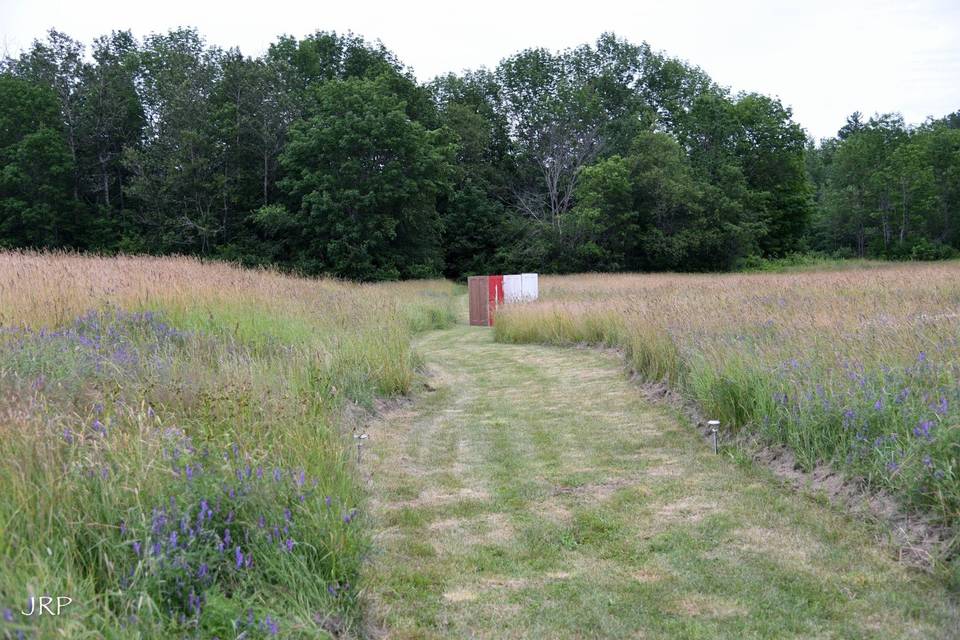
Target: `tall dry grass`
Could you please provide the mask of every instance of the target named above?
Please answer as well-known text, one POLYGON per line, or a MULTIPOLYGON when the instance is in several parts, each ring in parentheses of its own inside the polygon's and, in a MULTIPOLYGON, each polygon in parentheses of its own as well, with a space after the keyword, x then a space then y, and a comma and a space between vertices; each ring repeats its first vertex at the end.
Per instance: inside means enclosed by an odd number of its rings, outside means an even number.
POLYGON ((410 387, 417 361, 410 345, 412 333, 454 321, 453 287, 444 281, 359 285, 327 279, 307 279, 184 258, 110 258, 13 252, 0 254, 0 555, 0 636, 54 637, 317 637, 330 625, 348 628, 358 619, 359 567, 367 547, 362 496, 351 461, 353 441, 338 425, 344 400, 367 402, 376 395, 403 393, 410 387), (74 598, 63 617, 20 617, 29 597, 48 594, 74 598))
POLYGON ((895 493, 952 525, 960 521, 960 386, 960 263, 904 264, 865 269, 774 274, 695 275, 584 275, 541 278, 541 301, 507 307, 499 313, 494 331, 498 341, 601 344, 623 348, 632 366, 650 381, 666 381, 697 402, 711 418, 719 418, 728 430, 755 433, 769 442, 789 445, 806 468, 825 461, 844 469, 853 478, 895 493))
POLYGON ((43 253, 11 251, 0 253, 0 327, 59 327, 91 309, 114 306, 126 309, 162 308, 215 310, 241 305, 263 313, 302 317, 311 322, 332 326, 368 321, 367 309, 372 307, 389 314, 396 312, 408 313, 427 297, 448 296, 451 286, 442 280, 360 285, 329 278, 300 278, 265 269, 244 269, 222 262, 205 262, 191 257, 99 257, 70 253, 43 253))

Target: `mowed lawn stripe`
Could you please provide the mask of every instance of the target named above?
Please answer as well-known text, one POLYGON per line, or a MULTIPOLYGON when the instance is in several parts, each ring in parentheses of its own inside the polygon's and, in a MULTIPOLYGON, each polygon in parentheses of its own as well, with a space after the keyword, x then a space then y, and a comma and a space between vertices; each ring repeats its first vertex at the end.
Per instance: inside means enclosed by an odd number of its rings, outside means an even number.
POLYGON ((950 638, 960 626, 955 601, 935 578, 896 562, 876 541, 877 531, 812 496, 790 492, 765 472, 713 454, 693 430, 662 408, 649 405, 627 379, 619 359, 593 350, 495 344, 488 329, 460 326, 424 335, 417 346, 431 372, 430 387, 411 408, 390 413, 371 427, 365 469, 369 474, 377 552, 367 567, 370 632, 394 638, 591 638, 596 637, 667 638, 950 638))

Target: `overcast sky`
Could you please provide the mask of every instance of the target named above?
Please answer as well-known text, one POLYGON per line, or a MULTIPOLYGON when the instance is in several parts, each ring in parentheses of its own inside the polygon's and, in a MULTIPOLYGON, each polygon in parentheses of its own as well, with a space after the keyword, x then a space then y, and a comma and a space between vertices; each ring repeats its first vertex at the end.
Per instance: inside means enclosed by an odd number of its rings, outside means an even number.
POLYGON ((297 2, 282 0, 252 3, 205 0, 117 1, 75 0, 0 0, 0 45, 13 54, 52 27, 86 42, 113 29, 131 29, 139 36, 181 25, 197 27, 211 44, 237 46, 247 55, 259 55, 278 34, 304 35, 317 30, 353 31, 370 39, 380 39, 424 80, 443 72, 495 65, 500 59, 520 49, 537 46, 558 50, 593 40, 607 30, 633 41, 644 42, 702 67, 718 82, 735 90, 756 91, 777 96, 794 109, 794 118, 816 138, 834 135, 849 113, 899 111, 913 124, 960 109, 960 0, 877 1, 809 0, 794 2, 739 0, 693 2, 686 0, 612 2, 604 0, 538 2, 479 0, 470 3, 397 1, 375 2, 356 0, 297 2))

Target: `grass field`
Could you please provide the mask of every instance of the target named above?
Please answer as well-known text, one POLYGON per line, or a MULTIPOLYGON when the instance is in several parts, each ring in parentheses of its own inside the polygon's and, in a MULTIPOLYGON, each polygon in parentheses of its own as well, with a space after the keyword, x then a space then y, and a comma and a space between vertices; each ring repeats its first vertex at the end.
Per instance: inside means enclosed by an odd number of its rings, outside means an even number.
MULTIPOLYGON (((706 417, 718 419, 729 432, 758 435, 762 441, 789 446, 805 470, 825 462, 842 469, 851 479, 888 492, 954 529, 960 520, 960 318, 960 263, 863 265, 867 268, 776 274, 701 275, 590 275, 542 278, 540 302, 506 307, 498 316, 494 334, 500 342, 563 344, 586 343, 623 348, 630 365, 649 381, 664 381, 698 404, 706 417)), ((957 552, 956 538, 945 547, 957 552)))
POLYGON ((526 638, 773 639, 956 638, 960 620, 955 602, 939 578, 898 561, 876 538, 879 529, 814 496, 783 487, 767 470, 713 453, 694 430, 671 409, 649 403, 625 374, 619 358, 591 349, 496 344, 487 328, 459 326, 418 336, 415 345, 430 367, 430 386, 415 404, 389 413, 369 428, 369 451, 362 466, 371 484, 370 510, 376 549, 365 573, 373 638, 526 638))
POLYGON ((734 431, 789 446, 807 468, 824 461, 957 529, 960 387, 960 266, 954 263, 774 274, 544 277, 541 301, 502 309, 494 330, 456 325, 464 303, 461 288, 439 281, 363 285, 297 277, 181 258, 109 258, 9 252, 0 259, 0 638, 293 638, 348 637, 951 638, 960 626, 956 597, 940 576, 896 561, 879 539, 882 525, 858 520, 818 497, 791 490, 742 456, 714 456, 684 418, 648 402, 610 354, 554 346, 583 343, 619 347, 645 379, 667 382, 734 431), (22 616, 34 596, 67 596, 73 601, 61 616, 22 616), (364 458, 358 465, 352 427, 368 429, 364 458), (382 408, 374 422, 356 406, 382 408), (408 393, 414 402, 376 403, 408 393))
POLYGON ((369 541, 363 497, 350 456, 352 438, 340 432, 344 404, 408 392, 417 360, 409 345, 413 333, 453 322, 452 284, 440 282, 364 285, 298 278, 181 258, 97 258, 63 254, 1 253, 0 258, 0 484, 0 637, 25 638, 316 637, 329 630, 356 628, 359 616, 357 578, 369 541), (74 601, 62 616, 24 617, 29 597, 68 596, 74 601))

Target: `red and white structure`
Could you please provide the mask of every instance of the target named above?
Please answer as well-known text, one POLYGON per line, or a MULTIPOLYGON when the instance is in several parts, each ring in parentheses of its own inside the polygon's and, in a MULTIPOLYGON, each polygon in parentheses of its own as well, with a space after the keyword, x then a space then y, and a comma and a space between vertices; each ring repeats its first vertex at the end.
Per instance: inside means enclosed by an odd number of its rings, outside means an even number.
POLYGON ((523 302, 537 299, 539 294, 538 273, 525 273, 523 274, 472 276, 468 278, 470 321, 470 325, 483 326, 492 326, 497 308, 504 304, 523 302))

